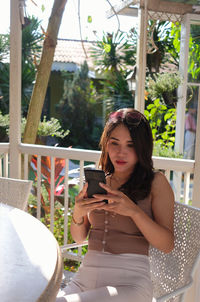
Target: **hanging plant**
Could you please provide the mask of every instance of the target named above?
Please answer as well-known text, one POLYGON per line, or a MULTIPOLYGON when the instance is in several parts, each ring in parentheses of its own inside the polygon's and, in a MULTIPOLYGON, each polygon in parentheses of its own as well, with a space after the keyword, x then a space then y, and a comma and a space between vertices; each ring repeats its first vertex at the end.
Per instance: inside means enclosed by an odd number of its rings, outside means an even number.
POLYGON ((162 74, 158 74, 154 81, 151 77, 148 81, 148 94, 150 98, 155 99, 160 98, 167 105, 174 104, 172 103, 177 103, 178 99, 177 94, 177 89, 179 85, 180 85, 182 81, 181 77, 179 73, 164 73, 162 74))

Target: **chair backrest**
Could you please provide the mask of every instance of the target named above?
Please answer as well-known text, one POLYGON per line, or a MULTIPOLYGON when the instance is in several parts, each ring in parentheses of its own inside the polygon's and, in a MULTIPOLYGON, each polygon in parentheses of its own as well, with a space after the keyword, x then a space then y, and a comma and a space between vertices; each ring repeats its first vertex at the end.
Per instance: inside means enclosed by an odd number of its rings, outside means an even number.
POLYGON ((0 177, 0 203, 4 203, 20 209, 25 210, 27 203, 32 183, 32 181, 26 180, 8 178, 4 177, 0 177))
MULTIPOLYGON (((165 254, 150 246, 150 258, 152 278, 154 289, 154 297, 159 301, 166 301, 170 298, 182 294, 191 284, 195 268, 199 260, 200 254, 200 209, 176 202, 175 205, 175 218, 174 222, 175 240, 175 246, 173 251, 169 254, 165 254)), ((169 301, 175 301, 173 299, 169 301)))

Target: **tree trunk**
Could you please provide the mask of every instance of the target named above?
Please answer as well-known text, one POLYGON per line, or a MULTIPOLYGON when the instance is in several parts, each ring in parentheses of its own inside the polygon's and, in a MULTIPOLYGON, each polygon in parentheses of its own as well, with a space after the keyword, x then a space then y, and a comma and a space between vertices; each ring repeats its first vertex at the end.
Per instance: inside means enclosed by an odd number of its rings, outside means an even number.
POLYGON ((25 143, 34 144, 36 140, 37 132, 40 119, 44 102, 52 65, 56 46, 58 33, 60 26, 64 10, 67 0, 54 0, 54 3, 48 25, 47 31, 45 37, 41 58, 36 77, 36 81, 33 90, 29 107, 23 141, 25 143))

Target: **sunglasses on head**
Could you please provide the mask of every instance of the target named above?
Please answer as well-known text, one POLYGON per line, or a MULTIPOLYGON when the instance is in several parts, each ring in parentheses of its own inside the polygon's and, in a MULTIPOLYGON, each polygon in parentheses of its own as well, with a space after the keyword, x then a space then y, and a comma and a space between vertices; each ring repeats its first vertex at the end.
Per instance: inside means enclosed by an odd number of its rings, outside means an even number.
POLYGON ((137 111, 131 112, 115 111, 117 112, 112 112, 109 116, 109 121, 113 121, 114 122, 120 120, 125 120, 128 125, 136 127, 140 124, 141 120, 145 120, 144 116, 139 112, 137 111))

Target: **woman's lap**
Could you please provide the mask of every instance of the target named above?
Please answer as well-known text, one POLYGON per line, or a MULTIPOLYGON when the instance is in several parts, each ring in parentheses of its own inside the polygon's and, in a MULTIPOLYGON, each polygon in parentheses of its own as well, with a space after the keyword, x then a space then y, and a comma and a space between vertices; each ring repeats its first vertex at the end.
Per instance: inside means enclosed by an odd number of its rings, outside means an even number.
POLYGON ((76 291, 75 293, 70 293, 70 289, 66 290, 68 291, 61 292, 59 296, 57 297, 56 302, 103 302, 112 302, 110 301, 117 302, 151 302, 153 298, 149 295, 136 288, 129 286, 117 286, 119 287, 105 286, 107 287, 98 288, 90 290, 84 292, 80 292, 76 291))
POLYGON ((150 277, 148 258, 146 256, 138 255, 112 255, 105 253, 90 251, 85 258, 78 272, 66 288, 59 292, 56 302, 90 302, 94 301, 96 302, 101 301, 105 302, 109 301, 120 302, 122 301, 127 302, 152 302, 152 285, 150 277))

